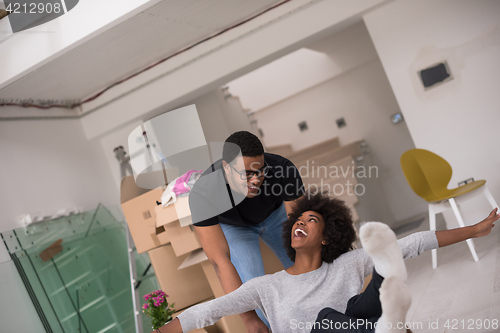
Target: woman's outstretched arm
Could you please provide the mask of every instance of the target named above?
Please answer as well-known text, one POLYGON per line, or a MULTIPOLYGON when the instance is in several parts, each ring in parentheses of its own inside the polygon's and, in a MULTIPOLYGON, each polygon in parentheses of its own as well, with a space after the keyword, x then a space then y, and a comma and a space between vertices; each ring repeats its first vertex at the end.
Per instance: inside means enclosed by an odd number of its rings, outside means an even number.
POLYGON ((470 238, 476 238, 485 236, 489 234, 494 226, 493 223, 500 219, 500 214, 497 214, 498 208, 494 208, 489 215, 489 216, 480 222, 474 225, 460 228, 453 229, 440 231, 435 232, 439 247, 442 247, 464 241, 470 238))
POLYGON ((183 333, 183 331, 180 322, 178 318, 174 318, 174 319, 165 325, 161 327, 157 330, 152 332, 153 333, 183 333))
POLYGON ((213 324, 224 316, 239 314, 253 310, 262 306, 259 293, 259 289, 266 285, 267 276, 262 276, 250 280, 231 293, 224 295, 213 300, 195 305, 187 309, 176 318, 159 329, 159 332, 151 332, 154 333, 181 333, 190 331, 194 329, 209 326, 213 324))

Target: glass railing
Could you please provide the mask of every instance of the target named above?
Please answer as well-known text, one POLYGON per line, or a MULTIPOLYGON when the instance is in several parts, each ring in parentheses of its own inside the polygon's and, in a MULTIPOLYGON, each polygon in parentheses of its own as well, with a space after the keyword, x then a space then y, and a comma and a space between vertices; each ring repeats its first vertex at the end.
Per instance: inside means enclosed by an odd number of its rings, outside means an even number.
MULTIPOLYGON (((57 333, 102 333, 106 332, 121 333, 135 332, 134 313, 130 278, 125 224, 114 217, 106 207, 99 205, 96 210, 37 223, 21 228, 1 233, 2 237, 26 287, 32 301, 46 331, 57 333)), ((159 288, 153 270, 151 269, 139 282, 139 295, 143 295, 159 288)), ((135 253, 137 274, 139 278, 149 265, 149 256, 135 253)), ((142 314, 143 332, 150 332, 150 320, 142 314)))

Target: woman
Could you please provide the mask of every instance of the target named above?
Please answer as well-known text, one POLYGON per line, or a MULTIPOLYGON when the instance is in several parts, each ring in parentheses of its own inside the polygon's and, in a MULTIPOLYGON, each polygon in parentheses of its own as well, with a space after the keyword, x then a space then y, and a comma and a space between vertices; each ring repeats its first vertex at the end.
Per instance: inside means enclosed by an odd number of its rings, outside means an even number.
POLYGON ((259 308, 264 312, 274 333, 305 332, 406 332, 404 325, 406 314, 411 302, 411 297, 403 282, 407 278, 403 258, 415 257, 424 251, 456 243, 474 237, 481 237, 489 234, 493 225, 500 217, 495 208, 485 220, 473 226, 443 231, 429 231, 416 233, 397 241, 393 232, 384 224, 376 222, 367 223, 360 229, 360 239, 364 249, 353 250, 352 245, 356 235, 349 210, 342 201, 320 194, 307 195, 300 199, 284 225, 284 243, 294 264, 288 269, 273 274, 252 279, 233 292, 211 301, 191 307, 156 332, 167 333, 185 332, 210 325, 224 316, 241 313, 259 308), (363 294, 358 295, 362 289, 364 278, 373 273, 373 279, 363 294))

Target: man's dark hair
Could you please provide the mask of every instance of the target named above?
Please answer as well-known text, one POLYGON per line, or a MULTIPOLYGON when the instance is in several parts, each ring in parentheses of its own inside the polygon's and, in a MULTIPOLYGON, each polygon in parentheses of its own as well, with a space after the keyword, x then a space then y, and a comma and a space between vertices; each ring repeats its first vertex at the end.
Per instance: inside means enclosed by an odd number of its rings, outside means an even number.
POLYGON ((295 262, 296 251, 291 247, 291 238, 292 228, 303 212, 310 211, 314 211, 321 215, 325 223, 325 227, 323 231, 323 235, 326 242, 322 249, 321 256, 323 261, 330 263, 341 255, 353 249, 353 243, 356 239, 356 232, 354 228, 350 210, 343 201, 335 198, 331 198, 327 195, 319 192, 314 194, 307 193, 299 199, 288 219, 283 224, 283 236, 284 246, 290 259, 295 262))
POLYGON ((260 156, 264 154, 264 149, 262 144, 258 137, 251 133, 247 131, 239 131, 230 135, 226 140, 224 144, 222 158, 228 163, 230 163, 237 157, 241 149, 241 156, 253 157, 260 156))

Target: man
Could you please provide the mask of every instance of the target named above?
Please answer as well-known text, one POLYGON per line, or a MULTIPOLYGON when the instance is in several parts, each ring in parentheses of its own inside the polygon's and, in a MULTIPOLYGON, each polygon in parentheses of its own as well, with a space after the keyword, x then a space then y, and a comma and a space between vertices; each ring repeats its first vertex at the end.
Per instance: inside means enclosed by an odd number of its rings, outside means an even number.
MULTIPOLYGON (((225 294, 235 290, 243 283, 255 277, 264 275, 264 269, 259 246, 259 237, 273 250, 286 269, 293 264, 287 256, 282 242, 282 224, 287 218, 287 213, 291 212, 295 200, 303 194, 303 184, 298 171, 290 161, 278 155, 265 153, 261 142, 254 134, 242 130, 229 136, 224 143, 222 159, 215 162, 203 173, 190 192, 189 201, 194 225, 204 251, 215 269, 225 294)), ((260 310, 245 313, 241 316, 249 333, 268 332, 268 323, 260 310)))

